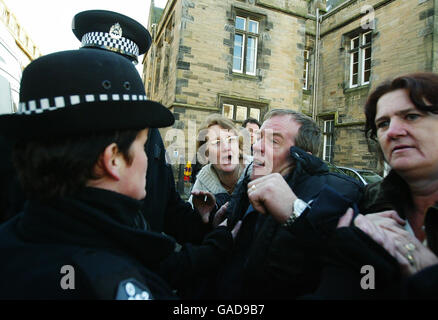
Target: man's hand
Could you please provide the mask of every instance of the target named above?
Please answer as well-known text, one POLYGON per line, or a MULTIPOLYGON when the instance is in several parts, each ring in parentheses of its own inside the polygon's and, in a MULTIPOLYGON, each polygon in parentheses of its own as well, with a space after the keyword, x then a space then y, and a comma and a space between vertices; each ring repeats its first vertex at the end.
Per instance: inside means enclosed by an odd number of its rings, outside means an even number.
POLYGON ((197 209, 201 216, 204 223, 208 223, 209 222, 209 218, 210 212, 214 209, 216 205, 216 201, 215 197, 212 193, 198 190, 193 190, 191 193, 193 197, 192 200, 193 205, 195 209, 197 209))
POLYGON ((297 198, 282 176, 278 173, 275 173, 255 179, 248 184, 248 198, 254 209, 263 214, 269 213, 271 215, 280 223, 285 223, 293 211, 293 206, 294 202, 297 198))

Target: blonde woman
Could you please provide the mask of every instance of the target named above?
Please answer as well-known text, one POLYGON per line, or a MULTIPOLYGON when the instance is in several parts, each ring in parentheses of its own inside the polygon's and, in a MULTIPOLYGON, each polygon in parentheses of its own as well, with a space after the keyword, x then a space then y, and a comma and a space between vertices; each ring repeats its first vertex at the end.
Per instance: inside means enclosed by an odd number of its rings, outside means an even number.
MULTIPOLYGON (((192 196, 200 193, 198 192, 209 192, 215 195, 218 203, 222 203, 227 202, 218 200, 224 197, 226 201, 232 193, 236 185, 243 175, 245 166, 243 161, 242 148, 243 140, 238 130, 232 121, 218 114, 213 114, 208 116, 198 131, 198 143, 197 147, 198 153, 198 160, 202 163, 208 163, 198 173, 192 189, 192 196)), ((189 200, 192 204, 193 196, 189 200)))

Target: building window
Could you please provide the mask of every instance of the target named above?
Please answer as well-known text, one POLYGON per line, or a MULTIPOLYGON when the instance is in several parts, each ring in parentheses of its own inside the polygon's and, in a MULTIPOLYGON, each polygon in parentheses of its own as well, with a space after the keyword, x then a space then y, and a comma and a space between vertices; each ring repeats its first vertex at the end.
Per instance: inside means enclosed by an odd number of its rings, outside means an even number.
POLYGON ((160 86, 161 66, 162 59, 163 43, 163 39, 161 38, 158 42, 158 44, 156 50, 156 60, 155 69, 154 88, 154 93, 157 94, 160 86))
POLYGON ((259 26, 259 22, 248 17, 236 16, 235 25, 234 47, 233 60, 233 72, 251 75, 256 75, 257 53, 259 26))
POLYGON ((362 33, 350 38, 350 48, 349 52, 350 58, 350 86, 351 88, 363 85, 368 84, 370 80, 371 70, 371 47, 372 31, 367 31, 369 32, 362 33))
POLYGON ((324 120, 324 128, 323 133, 324 137, 323 152, 323 160, 330 162, 332 162, 333 158, 333 153, 334 139, 333 135, 334 131, 334 121, 333 119, 331 120, 324 120))
POLYGON ((222 112, 223 116, 224 116, 230 119, 234 119, 234 105, 230 104, 223 104, 223 110, 222 112))
POLYGON ((264 114, 267 109, 267 104, 265 103, 254 101, 254 102, 227 97, 221 97, 222 115, 236 122, 242 122, 248 118, 253 118, 259 121, 263 118, 264 114))
POLYGON ((308 50, 304 50, 304 62, 303 79, 304 83, 303 84, 303 88, 304 90, 308 90, 309 89, 308 85, 309 75, 309 71, 310 55, 310 51, 308 50))

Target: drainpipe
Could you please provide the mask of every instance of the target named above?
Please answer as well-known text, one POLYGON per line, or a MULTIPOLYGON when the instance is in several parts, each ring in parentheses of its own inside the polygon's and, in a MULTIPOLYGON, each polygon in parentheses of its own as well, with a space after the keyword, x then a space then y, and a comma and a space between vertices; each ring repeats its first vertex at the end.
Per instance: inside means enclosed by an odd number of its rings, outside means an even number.
POLYGON ((319 68, 319 53, 320 31, 320 21, 319 8, 316 8, 316 27, 315 48, 315 63, 313 87, 313 104, 312 117, 316 122, 317 110, 318 110, 317 105, 318 103, 317 98, 318 90, 319 68))
POLYGON ((434 0, 434 13, 433 28, 433 32, 432 37, 433 41, 432 48, 433 48, 432 55, 432 71, 436 73, 438 72, 438 56, 437 52, 438 48, 438 0, 434 0))

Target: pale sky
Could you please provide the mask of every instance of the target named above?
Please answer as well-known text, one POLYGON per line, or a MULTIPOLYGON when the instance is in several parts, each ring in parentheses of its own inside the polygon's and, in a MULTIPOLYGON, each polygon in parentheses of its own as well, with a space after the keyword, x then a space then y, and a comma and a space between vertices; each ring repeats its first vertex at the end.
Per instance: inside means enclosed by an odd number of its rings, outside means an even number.
MULTIPOLYGON (((150 0, 75 0, 71 1, 63 0, 4 0, 7 6, 15 15, 18 21, 24 28, 40 50, 43 55, 58 51, 75 49, 79 48, 80 43, 73 34, 71 30, 71 24, 73 16, 77 13, 85 10, 100 9, 114 11, 128 16, 147 26, 150 3, 150 0)), ((167 0, 155 0, 155 6, 164 8, 166 4, 167 0)))

